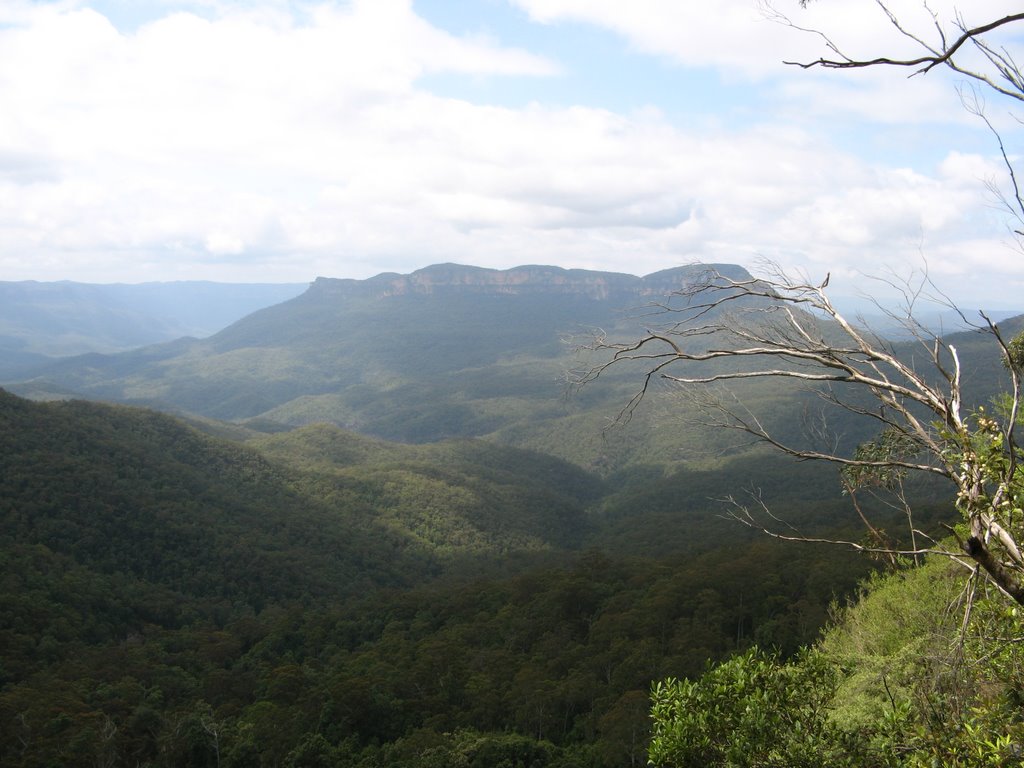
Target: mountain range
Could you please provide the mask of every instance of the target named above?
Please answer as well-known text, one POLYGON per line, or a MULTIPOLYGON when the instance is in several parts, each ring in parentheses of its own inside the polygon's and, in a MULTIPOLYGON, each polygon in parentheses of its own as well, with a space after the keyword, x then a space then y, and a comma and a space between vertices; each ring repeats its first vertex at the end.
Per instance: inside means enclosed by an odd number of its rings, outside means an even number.
MULTIPOLYGON (((637 370, 625 366, 602 377, 601 384, 573 393, 566 384, 573 370, 585 369, 595 359, 582 349, 598 332, 612 338, 633 338, 649 324, 659 322, 657 302, 713 269, 729 279, 751 279, 743 268, 733 265, 689 265, 642 277, 540 266, 495 270, 446 264, 429 267, 408 275, 384 274, 365 280, 316 279, 302 294, 251 313, 206 338, 182 338, 114 354, 92 354, 44 362, 1 380, 12 392, 35 398, 83 397, 134 404, 271 431, 324 422, 384 439, 423 443, 451 437, 484 437, 501 443, 545 452, 604 473, 629 463, 674 463, 708 459, 730 449, 727 437, 651 427, 692 417, 689 405, 658 391, 630 430, 605 430, 637 388, 637 370)), ((966 369, 999 379, 998 355, 984 347, 984 340, 967 333, 960 344, 966 369)), ((779 429, 793 429, 807 403, 798 396, 786 396, 765 416, 779 429)), ((913 342, 900 342, 912 352, 913 342)))
MULTIPOLYGON (((706 273, 707 265, 683 267, 643 277, 547 267, 524 267, 501 271, 439 264, 408 275, 385 274, 365 281, 317 279, 302 295, 255 312, 205 339, 184 338, 116 354, 93 354, 49 362, 5 382, 13 392, 36 398, 76 396, 136 404, 266 429, 283 429, 322 421, 386 439, 421 443, 454 436, 489 437, 508 444, 545 451, 590 467, 611 461, 601 430, 636 384, 627 371, 606 378, 602 386, 567 398, 566 372, 585 363, 577 349, 597 332, 627 336, 643 327, 654 301, 706 273)), ((712 265, 724 275, 742 280, 749 275, 738 266, 712 265)))
MULTIPOLYGON (((185 337, 116 352, 22 361, 0 392, 0 765, 327 765, 350 766, 524 765, 599 768, 644 762, 649 720, 647 692, 653 679, 690 675, 754 643, 790 654, 814 640, 836 600, 852 593, 874 564, 830 548, 781 547, 719 516, 723 495, 759 494, 779 517, 804 533, 857 538, 861 532, 831 466, 791 460, 700 424, 699 408, 657 387, 629 424, 608 428, 638 386, 637 369, 617 369, 576 393, 566 387, 567 372, 594 364, 580 347, 597 333, 625 340, 659 319, 663 297, 706 274, 701 264, 640 277, 544 267, 494 270, 440 264, 408 275, 385 274, 365 281, 318 279, 300 294, 258 309, 204 338, 185 337)), ((798 436, 815 395, 763 383, 738 392, 776 434, 798 436)), ((968 386, 979 403, 998 393, 1004 373, 991 341, 975 332, 954 336, 968 386)), ((949 517, 949 501, 935 485, 910 485, 917 527, 934 532, 949 517)), ((903 514, 865 499, 860 510, 899 537, 903 514)), ((853 420, 834 425, 850 443, 870 436, 873 426, 853 420)), ((29 321, 21 327, 25 346, 41 347, 58 324, 42 322, 35 342, 29 321)), ((738 266, 714 265, 732 280, 750 277, 738 266)), ((915 342, 896 342, 900 355, 916 354, 915 342)))

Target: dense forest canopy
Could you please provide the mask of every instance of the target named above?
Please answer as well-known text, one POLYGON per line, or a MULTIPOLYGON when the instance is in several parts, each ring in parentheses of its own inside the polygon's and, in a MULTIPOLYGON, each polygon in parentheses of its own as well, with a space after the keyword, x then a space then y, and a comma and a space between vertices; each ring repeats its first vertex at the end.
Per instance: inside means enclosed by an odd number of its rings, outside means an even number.
MULTIPOLYGON (((849 592, 871 564, 808 550, 789 553, 756 538, 720 550, 707 493, 725 478, 724 472, 637 483, 631 493, 544 454, 463 441, 417 446, 388 443, 323 426, 256 438, 247 445, 212 437, 168 416, 138 409, 81 402, 34 403, 0 392, 3 589, 0 628, 4 651, 0 711, 4 764, 281 765, 316 758, 332 765, 425 765, 531 759, 538 765, 613 765, 644 760, 648 727, 647 690, 650 680, 670 674, 698 674, 706 662, 760 642, 790 653, 814 637, 836 595, 849 592), (676 515, 691 520, 675 546, 652 547, 676 515)), ((793 502, 794 513, 813 521, 815 501, 830 494, 829 480, 817 475, 793 502)))

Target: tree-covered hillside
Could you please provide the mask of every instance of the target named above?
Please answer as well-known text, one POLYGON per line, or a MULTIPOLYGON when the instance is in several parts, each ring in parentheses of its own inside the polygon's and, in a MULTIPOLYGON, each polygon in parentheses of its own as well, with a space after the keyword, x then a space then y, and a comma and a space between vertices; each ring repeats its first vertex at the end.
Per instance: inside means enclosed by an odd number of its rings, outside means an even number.
MULTIPOLYGON (((216 336, 67 362, 23 386, 38 393, 68 387, 99 397, 156 402, 190 420, 129 406, 82 401, 34 402, 0 391, 0 556, 5 568, 0 600, 0 763, 15 765, 326 765, 349 766, 526 765, 598 768, 645 762, 649 735, 648 697, 651 681, 684 675, 698 682, 709 661, 727 660, 723 675, 752 663, 766 674, 806 674, 799 648, 815 640, 834 603, 880 562, 825 548, 777 543, 723 515, 733 504, 770 499, 775 522, 800 535, 893 545, 947 530, 950 488, 938 481, 904 485, 914 510, 912 534, 902 508, 860 495, 856 511, 837 469, 755 448, 733 429, 709 426, 715 412, 654 382, 637 411, 628 410, 644 367, 624 363, 566 399, 564 368, 585 365, 555 330, 583 317, 620 341, 664 307, 630 319, 610 311, 691 272, 663 274, 651 285, 590 273, 543 272, 545 290, 522 291, 534 271, 495 273, 447 267, 366 281, 322 281, 300 298, 253 315, 216 336)), ((823 436, 816 417, 826 391, 739 380, 728 394, 781 441, 823 436)), ((995 395, 1007 377, 988 337, 968 333, 954 339, 971 408, 995 395)), ((831 446, 851 450, 875 435, 875 423, 852 418, 829 423, 831 446)), ((885 346, 898 359, 913 359, 923 348, 916 342, 885 346)), ((686 352, 711 350, 722 336, 708 335, 686 352)), ((771 310, 774 301, 762 297, 745 309, 771 310)), ((820 322, 824 339, 836 328, 820 322)))
MULTIPOLYGON (((213 438, 168 416, 132 408, 83 402, 34 403, 0 392, 0 557, 4 564, 0 606, 0 761, 5 765, 427 765, 531 760, 533 765, 610 766, 643 759, 647 736, 647 685, 660 675, 699 672, 705 663, 761 641, 789 652, 813 638, 835 596, 850 591, 869 563, 812 550, 787 551, 763 542, 722 541, 690 528, 690 548, 656 554, 650 535, 628 540, 615 530, 629 516, 639 528, 652 501, 686 493, 683 478, 663 492, 629 495, 619 488, 613 512, 606 482, 562 461, 531 452, 464 440, 421 446, 391 444, 320 425, 240 443, 213 438)), ((687 530, 708 487, 694 483, 687 513, 662 508, 657 525, 687 530)))
POLYGON ((451 556, 563 548, 579 542, 587 530, 584 503, 600 492, 600 483, 569 464, 515 449, 460 443, 419 449, 373 442, 331 427, 315 427, 261 440, 267 455, 237 443, 214 439, 170 417, 138 409, 81 402, 37 404, 0 392, 0 461, 5 535, 22 546, 41 546, 104 572, 149 581, 191 597, 218 598, 255 605, 262 600, 347 595, 374 585, 401 585, 420 578, 451 556))

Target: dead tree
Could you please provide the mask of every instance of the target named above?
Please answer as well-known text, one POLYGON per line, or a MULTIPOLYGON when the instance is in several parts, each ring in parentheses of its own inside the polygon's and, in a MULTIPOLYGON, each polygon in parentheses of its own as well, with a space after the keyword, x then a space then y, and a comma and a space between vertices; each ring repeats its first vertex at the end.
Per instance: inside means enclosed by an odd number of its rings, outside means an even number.
MULTIPOLYGON (((1008 153, 1000 133, 986 113, 985 94, 1024 103, 1024 73, 1012 49, 990 37, 1019 32, 1024 22, 1024 13, 1014 13, 992 18, 977 18, 985 11, 981 4, 967 5, 973 15, 970 22, 962 11, 955 9, 948 18, 943 18, 925 2, 920 8, 917 24, 900 17, 886 0, 874 0, 885 22, 891 26, 919 55, 862 57, 851 51, 834 36, 824 31, 803 26, 768 0, 760 0, 762 12, 767 18, 801 32, 819 37, 828 53, 814 60, 783 62, 804 69, 819 68, 841 70, 876 68, 891 68, 908 71, 910 77, 926 75, 938 69, 946 69, 962 79, 957 87, 962 105, 981 120, 993 134, 1008 177, 1006 183, 985 182, 998 208, 1007 214, 1012 224, 1010 228, 1020 250, 1024 251, 1024 203, 1013 160, 1013 153, 1008 153)), ((814 0, 799 0, 799 5, 805 8, 814 0)), ((1024 122, 1018 115, 1010 115, 1017 124, 1024 122)))
MULTIPOLYGON (((928 31, 912 29, 908 22, 900 19, 885 0, 875 0, 890 25, 921 51, 919 56, 861 58, 849 52, 833 37, 820 30, 805 28, 767 2, 762 3, 763 12, 770 18, 791 27, 820 37, 830 54, 811 61, 787 61, 783 63, 807 69, 817 67, 832 69, 859 69, 881 66, 909 69, 911 76, 928 73, 937 67, 945 67, 978 84, 1014 99, 1024 101, 1024 77, 1011 52, 1005 48, 988 42, 985 36, 1024 21, 1024 13, 1016 13, 970 24, 961 12, 955 11, 952 18, 943 20, 925 4, 922 8, 928 19, 928 31), (971 63, 964 63, 964 59, 972 59, 971 63)), ((800 0, 800 5, 806 8, 810 0, 800 0)))
MULTIPOLYGON (((766 279, 730 279, 712 270, 651 309, 663 322, 628 343, 598 337, 589 349, 605 357, 578 377, 578 384, 593 382, 613 367, 643 365, 639 389, 620 414, 627 420, 657 380, 666 381, 699 398, 704 411, 715 415, 717 425, 737 429, 796 459, 829 461, 844 468, 847 482, 858 484, 911 472, 949 479, 956 489, 955 505, 963 524, 951 530, 960 542, 959 554, 932 545, 896 551, 880 546, 873 549, 902 555, 937 551, 971 559, 1001 591, 1024 605, 1024 560, 1019 543, 1024 535, 1024 478, 1013 430, 1019 419, 1022 337, 1007 342, 996 325, 982 315, 974 330, 990 337, 1004 361, 1007 374, 1005 401, 996 409, 965 407, 960 357, 955 347, 912 317, 918 291, 908 292, 907 312, 899 317, 915 338, 915 355, 899 354, 894 346, 839 314, 827 295, 828 277, 820 285, 792 279, 777 269, 766 279), (826 404, 876 422, 878 438, 849 453, 783 441, 723 389, 739 381, 782 379, 814 390, 826 404)), ((800 538, 761 526, 747 507, 737 502, 735 518, 782 538, 800 538)), ((861 550, 873 548, 847 541, 861 550)))

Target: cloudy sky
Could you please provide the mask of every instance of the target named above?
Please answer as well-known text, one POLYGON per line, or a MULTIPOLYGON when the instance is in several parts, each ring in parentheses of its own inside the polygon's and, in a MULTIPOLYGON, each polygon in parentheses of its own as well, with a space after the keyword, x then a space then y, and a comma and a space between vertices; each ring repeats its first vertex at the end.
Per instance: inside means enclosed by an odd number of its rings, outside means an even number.
MULTIPOLYGON (((959 103, 956 78, 940 71, 908 79, 902 70, 832 72, 785 66, 783 60, 816 58, 824 52, 821 38, 789 28, 755 0, 357 0, 346 2, 175 0, 0 1, 0 280, 307 282, 317 276, 360 278, 448 261, 500 268, 539 263, 642 274, 697 261, 755 264, 764 258, 853 290, 868 275, 902 278, 926 269, 937 286, 966 305, 1024 309, 1024 260, 986 186, 1006 180, 995 140, 959 103)), ((822 29, 857 56, 913 52, 872 0, 774 0, 774 8, 800 26, 822 29)), ((985 109, 1013 154, 1024 136, 1008 115, 1014 104, 989 95, 985 109)), ((960 7, 970 25, 1019 9, 1019 0, 971 0, 960 7)), ((936 28, 918 0, 892 1, 909 30, 933 37, 936 28)), ((930 3, 942 21, 949 18, 947 0, 930 3)), ((1024 35, 994 40, 1019 51, 1024 35)))

